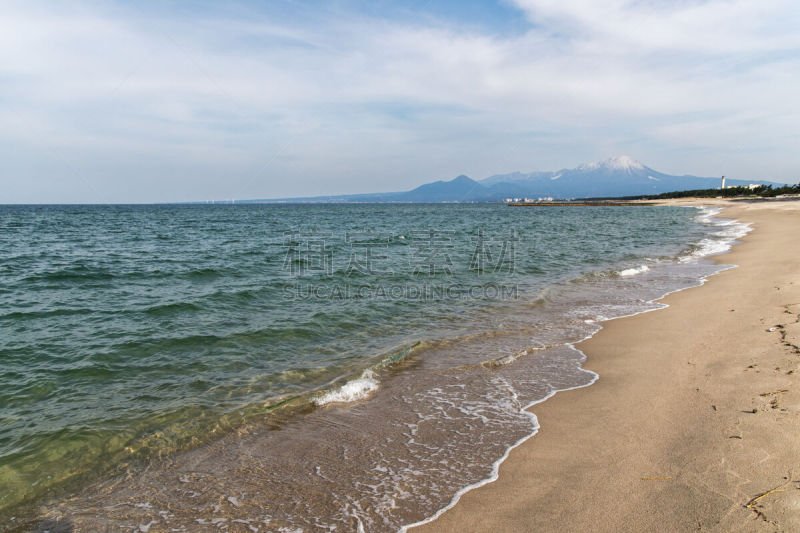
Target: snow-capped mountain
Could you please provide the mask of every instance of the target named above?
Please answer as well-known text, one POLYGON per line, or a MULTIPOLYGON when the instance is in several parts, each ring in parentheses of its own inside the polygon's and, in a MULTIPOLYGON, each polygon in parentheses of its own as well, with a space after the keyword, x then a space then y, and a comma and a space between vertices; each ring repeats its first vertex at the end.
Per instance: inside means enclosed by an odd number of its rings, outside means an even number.
MULTIPOLYGON (((687 175, 681 176, 669 175, 655 170, 628 156, 619 156, 596 162, 582 164, 572 169, 563 169, 552 172, 534 172, 527 174, 518 172, 491 176, 480 181, 481 184, 491 188, 504 184, 514 184, 529 197, 577 198, 586 197, 611 197, 656 194, 681 190, 716 188, 720 183, 719 178, 707 178, 687 175)), ((729 179, 728 184, 732 186, 754 183, 769 183, 762 180, 746 181, 729 179)))
MULTIPOLYGON (((509 198, 534 198, 550 197, 557 199, 616 197, 655 194, 684 190, 716 188, 720 186, 720 179, 691 176, 675 176, 659 172, 628 156, 611 157, 603 161, 583 164, 571 169, 525 173, 521 172, 494 175, 478 181, 463 175, 449 181, 440 180, 420 186, 411 191, 335 196, 285 199, 281 201, 316 202, 412 202, 416 203, 435 202, 502 202, 509 198)), ((747 185, 752 183, 783 185, 762 180, 728 180, 728 186, 747 185)))
POLYGON ((600 168, 604 168, 624 171, 630 173, 639 170, 644 170, 646 167, 636 160, 628 156, 621 156, 617 157, 613 157, 601 162, 596 162, 583 164, 576 168, 583 170, 594 170, 600 168))

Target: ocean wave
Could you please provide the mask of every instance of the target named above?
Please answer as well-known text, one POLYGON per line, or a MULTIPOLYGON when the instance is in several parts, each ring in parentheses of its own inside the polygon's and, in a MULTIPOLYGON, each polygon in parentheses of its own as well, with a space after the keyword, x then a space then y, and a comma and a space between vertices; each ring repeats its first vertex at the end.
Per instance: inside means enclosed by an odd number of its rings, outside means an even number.
POLYGON ((700 223, 707 224, 712 224, 714 217, 720 213, 722 209, 718 207, 698 206, 699 213, 695 220, 700 223))
POLYGON ((105 281, 114 279, 115 275, 103 268, 99 268, 82 266, 72 266, 63 268, 31 274, 21 280, 26 283, 43 282, 82 282, 105 281))
POLYGON ((66 308, 56 308, 58 309, 27 311, 15 311, 4 314, 0 314, 0 320, 26 320, 40 318, 52 318, 64 316, 83 315, 97 313, 97 311, 91 309, 85 308, 70 309, 66 308))
POLYGON ((380 385, 377 374, 369 368, 363 372, 359 378, 350 381, 338 388, 328 392, 313 400, 317 406, 321 406, 333 403, 348 403, 364 399, 368 397, 378 389, 380 385))
POLYGON ((651 269, 646 265, 642 265, 634 268, 629 268, 618 272, 618 275, 624 277, 631 276, 643 273, 648 271, 651 269))
POLYGON ((219 278, 223 276, 224 272, 220 270, 212 268, 200 268, 198 269, 190 270, 180 273, 180 276, 192 280, 210 280, 219 278))
POLYGON ((723 253, 729 250, 738 239, 744 236, 752 230, 751 224, 729 219, 717 218, 722 208, 700 207, 700 214, 695 218, 700 223, 718 228, 712 235, 701 240, 692 247, 689 252, 679 257, 678 261, 684 263, 692 260, 723 253))
POLYGON ((198 312, 203 310, 203 306, 196 303, 185 301, 187 302, 178 302, 156 305, 143 309, 142 312, 148 315, 160 316, 165 315, 172 315, 183 312, 198 312))
POLYGON ((511 354, 506 355, 497 359, 493 359, 480 364, 490 368, 496 368, 502 366, 511 364, 521 357, 526 356, 538 351, 545 350, 549 347, 543 343, 538 342, 534 340, 530 341, 538 346, 534 346, 517 351, 511 354))

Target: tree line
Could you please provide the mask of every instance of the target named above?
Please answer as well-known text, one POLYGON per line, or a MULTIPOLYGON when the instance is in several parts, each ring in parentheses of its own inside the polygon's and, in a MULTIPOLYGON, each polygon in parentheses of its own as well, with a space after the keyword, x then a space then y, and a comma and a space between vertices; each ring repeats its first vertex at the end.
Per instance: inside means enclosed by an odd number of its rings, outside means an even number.
POLYGON ((769 198, 789 194, 800 194, 800 184, 775 187, 768 185, 763 185, 752 189, 748 187, 736 186, 723 189, 716 188, 708 189, 678 191, 663 193, 656 195, 650 195, 630 196, 619 198, 626 200, 632 200, 636 199, 651 200, 697 197, 710 198, 722 197, 726 198, 731 197, 754 197, 769 198))

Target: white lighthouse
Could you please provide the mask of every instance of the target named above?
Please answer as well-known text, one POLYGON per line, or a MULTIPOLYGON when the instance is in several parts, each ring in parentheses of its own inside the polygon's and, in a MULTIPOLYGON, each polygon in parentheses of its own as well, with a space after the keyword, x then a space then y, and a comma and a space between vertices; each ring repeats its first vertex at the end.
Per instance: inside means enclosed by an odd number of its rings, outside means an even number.
POLYGON ((723 191, 726 187, 726 180, 725 176, 722 176, 721 181, 721 188, 723 191))

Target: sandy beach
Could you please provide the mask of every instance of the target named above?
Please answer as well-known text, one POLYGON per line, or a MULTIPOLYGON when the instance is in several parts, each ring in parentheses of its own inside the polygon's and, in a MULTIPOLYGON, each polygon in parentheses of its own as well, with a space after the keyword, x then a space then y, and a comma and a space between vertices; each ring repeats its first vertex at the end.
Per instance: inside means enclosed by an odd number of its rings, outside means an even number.
POLYGON ((780 201, 745 203, 713 200, 696 203, 724 205, 723 216, 751 223, 753 230, 729 253, 714 257, 719 263, 739 265, 710 278, 705 285, 669 295, 662 300, 669 308, 608 322, 600 333, 577 346, 589 356, 584 367, 599 373, 599 381, 589 388, 564 392, 532 409, 542 426, 538 434, 511 452, 500 468, 499 479, 463 495, 458 504, 434 521, 412 531, 800 531, 800 268, 800 248, 796 231, 800 224, 800 202, 780 201))

